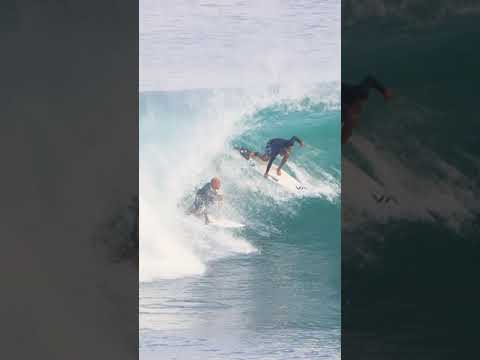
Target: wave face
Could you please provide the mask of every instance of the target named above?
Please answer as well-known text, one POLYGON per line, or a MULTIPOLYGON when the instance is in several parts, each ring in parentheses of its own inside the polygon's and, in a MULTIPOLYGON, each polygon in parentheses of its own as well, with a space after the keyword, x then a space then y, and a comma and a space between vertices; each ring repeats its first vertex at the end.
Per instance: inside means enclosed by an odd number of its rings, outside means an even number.
POLYGON ((304 196, 307 202, 320 198, 332 203, 338 203, 340 184, 340 149, 336 136, 339 130, 338 105, 333 94, 336 89, 338 99, 338 86, 334 83, 310 89, 312 95, 292 96, 292 92, 277 87, 253 96, 239 90, 166 92, 145 93, 140 96, 140 259, 140 281, 149 281, 162 278, 174 278, 205 273, 208 261, 236 254, 256 253, 254 241, 242 233, 234 234, 230 231, 215 231, 185 216, 184 209, 192 200, 195 189, 207 182, 213 175, 221 178, 227 199, 223 211, 226 216, 246 224, 254 231, 274 232, 278 218, 294 216, 310 219, 322 214, 303 214, 296 199, 248 169, 244 160, 236 156, 233 145, 242 145, 254 149, 262 150, 267 140, 274 137, 290 138, 294 134, 306 141, 307 147, 295 149, 293 157, 287 164, 289 170, 309 187, 304 196))

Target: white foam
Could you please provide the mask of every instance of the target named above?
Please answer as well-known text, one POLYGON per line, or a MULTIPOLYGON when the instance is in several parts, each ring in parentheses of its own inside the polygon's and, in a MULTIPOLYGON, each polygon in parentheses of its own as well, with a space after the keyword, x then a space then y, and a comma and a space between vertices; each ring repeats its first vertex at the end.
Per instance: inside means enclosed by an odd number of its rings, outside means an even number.
POLYGON ((181 276, 201 274, 205 271, 205 263, 211 256, 203 250, 217 246, 216 251, 225 253, 254 251, 253 246, 249 246, 242 238, 233 238, 226 233, 214 233, 197 226, 193 220, 186 224, 184 212, 177 206, 184 195, 190 192, 201 183, 216 175, 216 171, 213 161, 216 155, 222 151, 228 138, 235 133, 235 121, 239 119, 234 112, 224 108, 225 103, 222 98, 213 96, 203 110, 195 109, 192 113, 192 118, 169 127, 169 134, 162 133, 162 124, 159 114, 151 114, 142 119, 142 130, 157 132, 158 140, 141 146, 140 155, 140 272, 140 281, 148 281, 160 278, 172 278, 181 276))
POLYGON ((306 190, 302 196, 307 197, 317 197, 324 198, 330 201, 334 201, 340 197, 340 183, 330 174, 327 171, 321 170, 317 176, 312 175, 303 168, 297 165, 293 162, 289 161, 287 164, 290 169, 292 169, 294 174, 299 181, 305 186, 306 190))

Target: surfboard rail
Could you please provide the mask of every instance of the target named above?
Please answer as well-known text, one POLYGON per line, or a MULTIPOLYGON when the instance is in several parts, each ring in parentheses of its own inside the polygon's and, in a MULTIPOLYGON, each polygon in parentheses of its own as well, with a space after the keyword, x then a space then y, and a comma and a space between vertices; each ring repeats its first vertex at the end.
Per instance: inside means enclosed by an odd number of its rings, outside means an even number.
MULTIPOLYGON (((302 183, 283 169, 281 170, 281 174, 279 177, 277 174, 278 165, 272 164, 267 179, 281 186, 287 190, 294 193, 302 193, 306 188, 302 183)), ((255 170, 263 176, 268 162, 266 162, 257 157, 252 157, 251 155, 253 152, 248 149, 244 147, 234 147, 238 152, 244 159, 248 161, 250 167, 254 168, 255 170)))

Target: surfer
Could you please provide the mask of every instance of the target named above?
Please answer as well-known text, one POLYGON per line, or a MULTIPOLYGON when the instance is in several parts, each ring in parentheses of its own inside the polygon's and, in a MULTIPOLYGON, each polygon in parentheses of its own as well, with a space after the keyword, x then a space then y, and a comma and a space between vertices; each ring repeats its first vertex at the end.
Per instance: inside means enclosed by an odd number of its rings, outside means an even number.
POLYGON ((264 161, 268 161, 264 177, 268 178, 267 177, 273 162, 278 155, 283 156, 282 160, 280 164, 277 169, 277 175, 281 177, 281 169, 287 161, 291 153, 294 143, 298 142, 302 148, 304 145, 303 141, 298 138, 297 136, 293 136, 290 140, 279 138, 271 139, 267 142, 264 154, 259 154, 258 152, 254 152, 250 153, 249 157, 257 157, 264 161))
POLYGON ((206 225, 210 222, 208 216, 208 210, 214 205, 219 203, 223 200, 223 196, 220 193, 221 182, 219 178, 215 177, 196 192, 195 200, 192 206, 189 211, 190 214, 201 215, 205 216, 204 217, 206 225))
POLYGON ((377 79, 370 75, 369 75, 360 83, 355 85, 342 82, 341 88, 342 124, 342 129, 341 138, 342 144, 346 144, 351 136, 354 128, 358 125, 358 119, 363 108, 368 99, 370 89, 372 88, 381 93, 384 97, 385 101, 389 100, 392 96, 391 91, 381 84, 377 79))

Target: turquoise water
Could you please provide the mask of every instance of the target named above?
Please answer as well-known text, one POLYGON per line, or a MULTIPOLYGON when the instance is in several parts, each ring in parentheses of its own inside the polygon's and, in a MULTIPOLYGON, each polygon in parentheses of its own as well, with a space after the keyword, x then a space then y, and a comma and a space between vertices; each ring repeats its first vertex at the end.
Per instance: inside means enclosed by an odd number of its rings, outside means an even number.
POLYGON ((140 349, 142 358, 183 359, 245 359, 338 358, 340 353, 340 154, 339 138, 340 124, 338 105, 333 100, 338 94, 338 84, 325 84, 316 86, 311 95, 293 99, 283 98, 281 89, 265 91, 261 106, 256 100, 259 96, 249 97, 242 91, 197 91, 144 93, 140 97, 140 271, 140 349), (248 168, 245 160, 235 155, 232 147, 236 144, 262 149, 270 137, 289 137, 296 134, 308 144, 303 148, 296 147, 286 169, 309 184, 310 192, 301 197, 288 194, 275 184, 265 181, 262 176, 248 168), (183 216, 180 204, 192 194, 196 186, 201 185, 214 175, 222 179, 226 199, 223 211, 228 217, 247 225, 244 230, 220 231, 212 229, 183 216), (323 94, 332 94, 326 101, 323 94), (212 117, 205 124, 207 114, 212 117))

